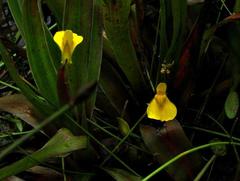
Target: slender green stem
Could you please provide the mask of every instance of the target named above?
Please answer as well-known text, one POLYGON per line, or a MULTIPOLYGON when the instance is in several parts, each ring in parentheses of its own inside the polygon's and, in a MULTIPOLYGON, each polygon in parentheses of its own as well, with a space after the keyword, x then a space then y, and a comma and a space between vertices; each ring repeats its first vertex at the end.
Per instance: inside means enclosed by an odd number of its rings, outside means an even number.
POLYGON ((120 115, 122 116, 119 116, 123 118, 125 114, 129 101, 127 100, 126 100, 123 107, 123 110, 122 110, 120 115))
POLYGON ((203 168, 198 174, 195 178, 194 181, 199 181, 202 177, 209 167, 215 160, 217 156, 214 154, 210 159, 205 165, 203 168))
POLYGON ((210 143, 198 146, 183 152, 174 157, 168 161, 166 162, 162 165, 147 176, 146 177, 142 179, 142 181, 146 181, 148 180, 161 171, 167 167, 174 162, 187 155, 193 152, 203 149, 214 146, 219 145, 226 145, 231 144, 235 145, 240 146, 240 143, 232 142, 213 142, 215 143, 210 143))
MULTIPOLYGON (((217 124, 223 131, 230 140, 231 141, 233 141, 232 136, 232 130, 234 129, 235 125, 238 121, 238 118, 236 118, 232 127, 231 133, 228 132, 217 120, 210 115, 206 113, 204 115, 208 116, 207 117, 215 122, 215 124, 217 124)), ((235 146, 233 144, 233 149, 236 156, 236 159, 239 161, 240 160, 238 152, 235 146)), ((194 109, 193 111, 195 111, 194 109)))
POLYGON ((2 133, 0 134, 0 138, 10 137, 19 135, 23 135, 31 133, 33 130, 29 130, 31 131, 18 132, 8 133, 2 133))
POLYGON ((54 23, 53 25, 49 27, 49 30, 51 30, 57 26, 57 23, 54 23))
MULTIPOLYGON (((116 139, 116 140, 121 141, 122 139, 115 135, 110 132, 104 128, 99 125, 95 122, 91 120, 88 120, 89 122, 104 132, 109 135, 116 139)), ((139 150, 148 154, 152 154, 151 153, 139 147, 128 142, 125 143, 127 144, 138 150, 139 150)))
POLYGON ((208 133, 215 135, 220 136, 231 139, 235 141, 240 142, 240 138, 230 136, 216 131, 206 129, 192 126, 193 127, 187 126, 183 126, 183 127, 196 130, 199 131, 205 132, 208 133))
MULTIPOLYGON (((236 119, 235 119, 231 129, 230 135, 232 140, 232 138, 233 132, 235 127, 239 120, 239 119, 237 116, 236 119)), ((233 150, 234 150, 236 156, 237 162, 240 162, 239 154, 236 148, 236 146, 233 146, 233 150)))
POLYGON ((119 129, 115 126, 114 126, 111 124, 107 122, 106 121, 96 117, 93 119, 96 121, 98 121, 104 124, 110 128, 114 130, 118 130, 119 129))
POLYGON ((62 169, 64 180, 65 181, 67 181, 67 178, 65 172, 65 164, 64 157, 61 157, 62 169))
POLYGON ((19 92, 22 91, 20 89, 10 84, 0 80, 0 84, 2 84, 11 88, 19 92))
POLYGON ((229 14, 230 15, 232 15, 232 13, 228 8, 225 3, 225 0, 221 0, 223 6, 229 14))
MULTIPOLYGON (((146 115, 146 114, 145 112, 133 126, 129 131, 127 135, 117 144, 111 152, 112 153, 114 153, 120 146, 129 136, 140 122, 143 120, 146 115)), ((109 155, 108 155, 100 165, 102 167, 108 160, 109 159, 111 158, 111 154, 109 155)))
MULTIPOLYGON (((217 120, 215 120, 212 116, 208 115, 207 116, 211 119, 223 130, 225 134, 229 136, 230 140, 231 142, 232 140, 232 130, 230 134, 217 120)), ((237 160, 239 161, 239 154, 238 153, 235 145, 233 145, 233 149, 237 160)), ((235 121, 236 123, 236 118, 235 121)), ((233 124, 233 126, 232 129, 234 126, 233 124)))
POLYGON ((222 129, 225 134, 229 136, 230 136, 229 132, 223 127, 224 126, 217 121, 219 120, 217 120, 210 115, 208 114, 206 114, 208 118, 209 118, 214 121, 214 123, 218 125, 220 129, 222 129))
MULTIPOLYGON (((95 119, 101 122, 106 125, 115 130, 118 130, 118 128, 101 119, 99 118, 96 119, 95 117, 95 119)), ((129 135, 131 136, 138 139, 142 140, 142 138, 136 134, 132 133, 129 135)))
MULTIPOLYGON (((214 164, 215 163, 214 161, 211 165, 208 175, 208 176, 206 180, 207 181, 209 181, 213 170, 214 164)), ((215 158, 215 160, 216 160, 216 159, 215 158)))
POLYGON ((112 156, 127 169, 131 172, 137 176, 141 176, 131 168, 118 157, 109 149, 96 138, 87 130, 81 126, 73 119, 68 115, 66 115, 69 119, 70 120, 79 128, 88 136, 94 141, 98 144, 106 151, 112 156))

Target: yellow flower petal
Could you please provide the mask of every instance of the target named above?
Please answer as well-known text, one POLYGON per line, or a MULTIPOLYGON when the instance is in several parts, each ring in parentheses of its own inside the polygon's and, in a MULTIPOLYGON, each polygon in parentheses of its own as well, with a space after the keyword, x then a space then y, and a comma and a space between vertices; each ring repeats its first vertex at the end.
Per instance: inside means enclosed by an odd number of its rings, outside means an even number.
POLYGON ((175 105, 166 97, 164 104, 160 105, 155 97, 148 106, 147 110, 147 114, 148 118, 154 119, 162 121, 167 121, 172 120, 176 117, 177 111, 177 109, 175 105))
POLYGON ((56 42, 62 52, 63 50, 62 43, 63 41, 64 31, 59 31, 57 32, 56 32, 53 38, 55 42, 56 42))
POLYGON ((172 120, 176 117, 177 113, 177 109, 175 105, 170 101, 166 95, 166 91, 167 87, 166 83, 159 83, 157 87, 157 94, 155 95, 153 99, 148 106, 147 110, 147 114, 148 118, 154 119, 162 121, 167 121, 172 120))
POLYGON ((65 30, 67 31, 60 31, 56 32, 53 38, 54 40, 58 45, 62 53, 62 59, 61 63, 65 64, 65 61, 70 64, 72 63, 71 58, 75 48, 79 44, 83 41, 83 37, 78 35, 70 30, 65 30))
POLYGON ((83 37, 81 36, 79 36, 75 33, 73 33, 73 51, 75 49, 77 45, 81 43, 83 41, 83 37))

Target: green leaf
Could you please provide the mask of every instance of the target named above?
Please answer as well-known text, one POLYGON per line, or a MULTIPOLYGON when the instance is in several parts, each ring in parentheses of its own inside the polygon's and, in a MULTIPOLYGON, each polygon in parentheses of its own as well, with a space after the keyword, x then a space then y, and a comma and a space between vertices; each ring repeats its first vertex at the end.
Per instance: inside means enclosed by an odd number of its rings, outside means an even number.
POLYGON ((21 120, 17 118, 12 119, 10 120, 16 123, 15 124, 19 132, 22 132, 23 130, 23 125, 21 120))
POLYGON ((22 159, 12 164, 7 166, 0 169, 0 179, 3 179, 9 176, 17 174, 42 162, 52 157, 60 156, 74 151, 79 149, 83 149, 87 147, 87 137, 85 136, 73 136, 71 132, 67 129, 65 128, 61 128, 56 134, 56 135, 51 138, 42 148, 30 155, 25 157, 22 159))
POLYGON ((185 0, 171 0, 171 9, 173 20, 173 30, 171 43, 166 59, 167 62, 170 63, 174 60, 180 55, 181 49, 181 45, 183 45, 183 35, 185 27, 187 7, 187 1, 185 0))
POLYGON ((236 118, 235 117, 238 111, 239 105, 239 97, 236 91, 230 91, 230 93, 229 93, 225 102, 225 107, 224 105, 226 116, 230 119, 236 118))
POLYGON ((21 6, 22 0, 8 0, 7 3, 8 1, 8 5, 12 15, 17 26, 22 36, 24 36, 24 32, 22 24, 22 10, 21 6))
POLYGON ((186 15, 187 9, 187 1, 185 0, 160 0, 160 9, 159 13, 160 19, 160 31, 159 29, 160 37, 160 41, 159 39, 160 47, 160 52, 161 62, 159 63, 153 63, 153 65, 158 64, 157 69, 154 70, 157 71, 157 84, 162 78, 159 70, 160 70, 163 62, 164 63, 170 64, 175 61, 176 62, 178 62, 179 57, 181 53, 184 41, 184 31, 186 27, 185 25, 187 14, 186 15), (168 33, 170 32, 171 29, 173 33, 168 33), (170 41, 167 40, 169 39, 170 41))
POLYGON ((105 59, 103 59, 102 69, 100 77, 100 89, 102 93, 103 94, 98 94, 97 101, 97 106, 101 107, 107 113, 112 117, 116 117, 120 116, 120 115, 125 103, 125 101, 129 99, 128 93, 126 87, 123 82, 123 81, 117 71, 111 64, 110 62, 105 59))
POLYGON ((24 34, 25 42, 27 47, 27 51, 28 59, 33 76, 36 84, 41 94, 45 98, 51 103, 57 106, 58 102, 56 80, 57 80, 56 75, 56 62, 61 60, 53 60, 58 56, 54 56, 50 53, 58 52, 49 48, 50 46, 47 39, 52 39, 50 33, 45 26, 41 12, 41 5, 40 1, 34 0, 30 1, 28 0, 24 0, 23 3, 22 10, 23 14, 22 19, 24 27, 24 34))
POLYGON ((129 133, 130 129, 129 125, 128 124, 123 118, 119 117, 117 119, 118 121, 119 129, 122 135, 125 136, 129 133))
POLYGON ((104 25, 107 37, 110 43, 119 66, 122 70, 130 83, 131 87, 137 95, 143 99, 142 92, 148 88, 138 59, 137 58, 136 53, 131 40, 129 26, 129 21, 128 17, 130 12, 131 2, 130 0, 120 0, 118 1, 104 1, 103 9, 104 13, 104 25))
MULTIPOLYGON (((88 81, 98 81, 100 77, 100 73, 102 61, 103 38, 102 33, 103 33, 102 16, 102 10, 100 5, 100 1, 94 1, 94 5, 93 18, 91 33, 90 38, 91 36, 89 48, 88 63, 88 81)), ((87 117, 91 118, 95 104, 97 91, 95 88, 95 91, 87 102, 86 107, 86 109, 87 117)))
POLYGON ((240 10, 240 0, 236 0, 234 8, 234 12, 239 12, 240 10))
POLYGON ((53 107, 49 105, 46 101, 39 97, 39 95, 30 87, 26 83, 20 76, 14 66, 9 54, 6 49, 3 45, 1 41, 0 42, 0 53, 2 57, 2 59, 8 70, 12 79, 13 79, 22 92, 26 97, 38 110, 42 114, 46 116, 49 115, 54 111, 53 107))
POLYGON ((141 179, 141 178, 131 174, 128 172, 124 170, 115 168, 104 168, 105 171, 110 175, 117 181, 140 181, 141 179))
MULTIPOLYGON (((71 91, 72 96, 74 96, 77 90, 86 83, 90 81, 98 81, 99 79, 102 57, 102 14, 99 1, 87 0, 89 1, 69 0, 65 7, 64 28, 66 29, 70 29, 74 32, 80 35, 84 38, 83 42, 78 46, 76 48, 73 54, 73 64, 68 66, 68 80, 71 91)), ((91 97, 84 106, 85 106, 86 116, 91 118, 92 112, 95 104, 96 94, 96 90, 91 97)), ((80 112, 83 112, 83 106, 82 104, 80 112)))
POLYGON ((59 24, 60 26, 63 21, 64 3, 65 5, 66 0, 45 0, 46 5, 47 4, 49 8, 52 12, 56 18, 59 24))

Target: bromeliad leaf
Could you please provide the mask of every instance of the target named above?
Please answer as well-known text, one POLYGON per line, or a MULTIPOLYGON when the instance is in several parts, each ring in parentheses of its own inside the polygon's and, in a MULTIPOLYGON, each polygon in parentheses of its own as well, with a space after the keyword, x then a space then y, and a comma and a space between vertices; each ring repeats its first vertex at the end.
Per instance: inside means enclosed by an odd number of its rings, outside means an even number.
MULTIPOLYGON (((76 47, 76 49, 72 57, 73 64, 68 66, 67 75, 68 73, 68 81, 71 95, 75 96, 78 89, 88 82, 93 81, 98 81, 99 79, 102 59, 102 33, 103 29, 102 24, 102 12, 100 6, 100 1, 96 1, 90 0, 86 1, 72 0, 66 3, 65 11, 64 24, 64 29, 70 29, 74 32, 84 37, 84 41, 81 46, 76 47)), ((95 104, 96 94, 96 90, 88 100, 87 100, 85 105, 79 105, 79 113, 80 117, 84 116, 91 117, 95 104), (83 113, 83 106, 85 106, 86 113, 83 113)))
POLYGON ((41 10, 41 6, 39 5, 37 0, 27 1, 29 0, 24 0, 22 8, 23 13, 23 17, 22 19, 24 27, 24 34, 25 42, 27 47, 27 51, 28 59, 34 79, 37 86, 39 90, 43 97, 53 104, 57 106, 59 101, 58 102, 56 80, 57 80, 56 69, 54 61, 52 58, 54 56, 49 52, 56 53, 57 51, 50 50, 50 46, 48 45, 47 36, 48 38, 50 33, 47 30, 43 21, 42 22, 41 10))
POLYGON ((118 64, 126 76, 131 85, 132 88, 136 94, 140 97, 141 93, 148 88, 139 62, 137 58, 136 53, 131 40, 129 28, 129 19, 128 19, 130 11, 131 5, 131 0, 120 0, 118 1, 104 1, 104 7, 103 5, 104 15, 104 25, 107 37, 111 45, 118 64))

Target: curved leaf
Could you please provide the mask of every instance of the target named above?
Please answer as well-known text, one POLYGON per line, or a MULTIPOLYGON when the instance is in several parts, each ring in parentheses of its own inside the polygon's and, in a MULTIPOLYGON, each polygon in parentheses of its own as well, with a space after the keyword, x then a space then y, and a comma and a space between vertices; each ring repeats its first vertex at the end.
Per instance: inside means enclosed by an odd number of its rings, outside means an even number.
POLYGON ((23 95, 19 94, 14 94, 16 95, 12 95, 1 97, 0 100, 0 110, 11 113, 12 114, 20 118, 27 123, 33 127, 37 126, 38 124, 38 118, 40 118, 40 115, 37 114, 36 111, 33 106, 23 95))
POLYGON ((43 162, 46 160, 51 157, 54 157, 66 154, 79 149, 82 149, 87 147, 87 137, 85 136, 73 136, 71 132, 65 128, 62 128, 57 132, 55 136, 54 136, 39 150, 28 156, 27 156, 20 160, 8 166, 4 167, 0 169, 0 178, 1 180, 9 176, 14 175, 34 166, 40 164, 38 163, 43 162))
MULTIPOLYGON (((96 1, 90 0, 86 1, 72 0, 68 0, 65 7, 64 28, 66 29, 70 29, 84 38, 83 43, 75 49, 72 59, 73 59, 73 64, 68 66, 68 80, 72 95, 74 96, 77 90, 86 83, 90 81, 98 81, 99 79, 102 57, 102 14, 100 6, 100 1, 96 1)), ((93 109, 95 104, 96 94, 96 89, 95 92, 87 102, 86 107, 86 113, 87 117, 91 117, 93 109)), ((82 110, 79 111, 82 112, 82 110)))

